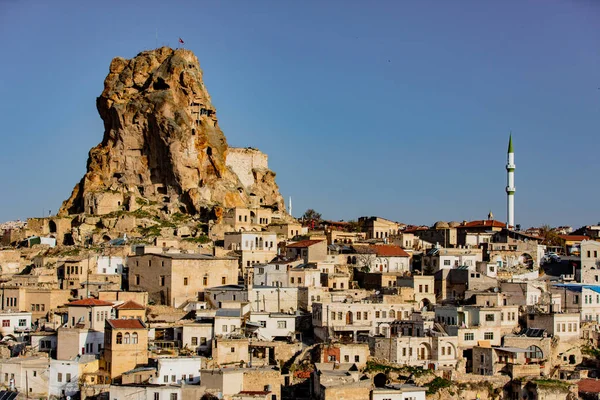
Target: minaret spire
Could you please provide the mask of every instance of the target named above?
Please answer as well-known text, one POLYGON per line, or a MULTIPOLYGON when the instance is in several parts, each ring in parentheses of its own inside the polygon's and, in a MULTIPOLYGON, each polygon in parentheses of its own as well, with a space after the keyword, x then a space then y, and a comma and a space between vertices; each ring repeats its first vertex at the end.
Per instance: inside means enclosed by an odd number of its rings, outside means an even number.
POLYGON ((512 131, 509 137, 506 171, 507 169, 507 184, 506 188, 507 198, 507 228, 511 229, 515 229, 514 214, 514 195, 516 190, 514 176, 515 169, 516 167, 514 161, 514 149, 512 139, 512 131))

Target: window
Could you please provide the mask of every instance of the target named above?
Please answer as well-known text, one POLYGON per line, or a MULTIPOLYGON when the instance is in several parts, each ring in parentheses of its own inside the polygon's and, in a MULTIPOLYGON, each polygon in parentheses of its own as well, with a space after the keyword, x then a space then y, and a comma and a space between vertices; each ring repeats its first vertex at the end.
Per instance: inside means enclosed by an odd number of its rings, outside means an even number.
POLYGON ((542 359, 543 357, 543 352, 538 346, 532 345, 527 348, 526 358, 542 359))
POLYGON ((328 361, 331 362, 335 362, 336 360, 336 356, 334 355, 329 355, 328 357, 328 361))
POLYGON ((19 319, 18 326, 21 327, 25 327, 26 325, 26 321, 27 323, 26 319, 19 319))
POLYGON ((137 344, 138 342, 138 334, 134 332, 133 334, 132 332, 131 340, 132 338, 131 343, 133 344, 137 344))
POLYGON ((366 312, 363 312, 363 319, 366 320, 368 319, 368 312, 364 311, 366 312))
POLYGON ((402 356, 405 357, 406 357, 406 348, 402 348, 402 356))
POLYGON ((125 333, 124 338, 124 344, 130 344, 130 335, 129 333, 125 333))
POLYGON ((169 379, 168 375, 164 375, 164 379, 163 377, 164 383, 168 383, 169 379))
POLYGON ((294 284, 295 282, 295 278, 293 277, 291 277, 291 283, 294 284))
POLYGON ((207 286, 208 284, 208 279, 207 277, 203 277, 203 286, 207 286))
POLYGON ((116 344, 122 344, 123 337, 122 333, 118 332, 120 333, 117 333, 116 338, 116 344))
POLYGON ((231 347, 230 350, 231 353, 234 353, 235 351, 235 347, 231 347))
POLYGON ((465 333, 464 336, 464 340, 466 341, 470 341, 474 340, 474 333, 465 333))
POLYGON ((441 350, 441 355, 444 356, 446 354, 445 349, 445 347, 442 347, 441 350))
POLYGON ((484 340, 493 340, 494 337, 493 332, 485 332, 484 335, 484 340))
POLYGON ((336 319, 336 314, 335 312, 331 312, 331 319, 334 320, 336 319))
POLYGON ((343 318, 343 314, 342 312, 338 312, 338 320, 342 320, 343 318))
POLYGON ((355 355, 354 357, 354 361, 356 362, 360 362, 360 357, 359 355, 355 355))
POLYGON ((184 277, 183 284, 184 286, 188 286, 188 277, 184 277))
POLYGON ((278 329, 286 329, 287 326, 286 321, 278 321, 278 329))
POLYGON ((70 382, 71 380, 71 375, 72 374, 68 373, 66 375, 66 382, 70 382))
POLYGON ((348 363, 350 360, 350 359, 349 355, 345 355, 344 358, 344 362, 348 363))
POLYGON ((422 293, 423 291, 423 285, 419 285, 419 293, 422 293))
POLYGON ((192 337, 191 340, 191 345, 193 346, 197 346, 198 344, 198 337, 192 337))
POLYGON ((451 260, 444 260, 444 266, 450 266, 451 264, 451 260))
POLYGON ((223 332, 227 332, 228 328, 227 325, 223 325, 222 330, 223 332))
POLYGON ((62 382, 62 373, 58 373, 57 377, 57 381, 60 382, 62 382))
POLYGON ((382 318, 387 318, 387 312, 386 311, 382 311, 382 318))
POLYGON ((165 286, 165 276, 160 276, 160 286, 165 286))
POLYGON ((357 312, 356 314, 356 318, 357 320, 361 320, 361 312, 357 312))
POLYGON ((2 320, 2 327, 10 327, 10 320, 2 320))
POLYGON ((171 382, 176 382, 176 375, 171 375, 171 382))
POLYGON ((428 285, 425 285, 425 292, 428 293, 428 285))
POLYGON ((496 319, 495 318, 494 314, 486 314, 485 318, 487 322, 492 322, 496 319))
POLYGON ((201 337, 200 340, 200 345, 202 346, 206 346, 207 344, 207 338, 205 337, 201 337))
POLYGON ((222 277, 221 283, 224 285, 225 283, 226 285, 226 277, 222 277))
POLYGON ((375 314, 375 318, 380 318, 380 311, 376 311, 375 314))
POLYGON ((160 400, 160 393, 156 392, 153 395, 153 400, 160 400))

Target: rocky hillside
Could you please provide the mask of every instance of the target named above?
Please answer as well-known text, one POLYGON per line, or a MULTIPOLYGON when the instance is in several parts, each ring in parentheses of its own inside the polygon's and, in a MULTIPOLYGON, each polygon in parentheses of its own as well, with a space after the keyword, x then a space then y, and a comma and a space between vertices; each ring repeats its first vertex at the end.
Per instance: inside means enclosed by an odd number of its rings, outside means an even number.
POLYGON ((86 174, 75 187, 69 199, 64 202, 58 215, 81 214, 102 215, 121 210, 133 211, 141 204, 152 205, 168 214, 176 213, 217 215, 225 208, 255 206, 270 207, 285 213, 283 201, 275 181, 275 174, 266 168, 256 168, 250 164, 243 183, 239 175, 227 162, 228 146, 225 136, 219 127, 215 108, 203 81, 203 76, 197 57, 189 50, 163 47, 155 50, 142 52, 132 59, 116 58, 112 60, 102 93, 97 99, 97 107, 105 127, 103 142, 90 150, 86 174), (247 180, 247 174, 255 179, 247 180))

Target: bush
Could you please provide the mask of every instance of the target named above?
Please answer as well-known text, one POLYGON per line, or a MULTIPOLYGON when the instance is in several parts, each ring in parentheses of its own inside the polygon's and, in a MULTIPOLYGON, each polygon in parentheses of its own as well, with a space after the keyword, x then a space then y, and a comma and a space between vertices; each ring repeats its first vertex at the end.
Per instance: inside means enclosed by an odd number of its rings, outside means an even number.
POLYGON ((210 238, 208 236, 204 235, 201 235, 197 237, 191 237, 183 238, 184 241, 195 243, 199 243, 202 244, 210 242, 210 238))
POLYGON ((440 390, 444 388, 452 386, 452 382, 446 379, 438 377, 436 377, 426 385, 429 387, 426 393, 427 395, 431 395, 436 393, 440 390))

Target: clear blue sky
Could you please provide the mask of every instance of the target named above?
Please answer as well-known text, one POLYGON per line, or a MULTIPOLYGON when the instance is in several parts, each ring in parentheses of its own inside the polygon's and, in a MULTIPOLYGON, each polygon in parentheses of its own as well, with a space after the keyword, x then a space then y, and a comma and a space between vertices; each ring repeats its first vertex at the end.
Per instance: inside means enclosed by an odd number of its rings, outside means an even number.
POLYGON ((31 1, 1 0, 0 5, 0 37, 3 52, 0 65, 1 171, 0 221, 41 215, 43 209, 55 212, 84 173, 88 150, 102 140, 103 126, 94 104, 114 56, 130 57, 155 46, 158 27, 158 45, 176 46, 179 36, 198 57, 222 128, 231 146, 253 146, 267 152, 283 196, 293 196, 295 216, 312 207, 330 219, 351 219, 363 215, 377 215, 408 223, 430 224, 438 220, 482 219, 491 208, 498 220, 505 221, 506 150, 509 131, 513 131, 516 154, 516 221, 525 227, 542 224, 579 226, 600 221, 600 155, 600 2, 594 0, 562 1, 260 1, 31 1))

